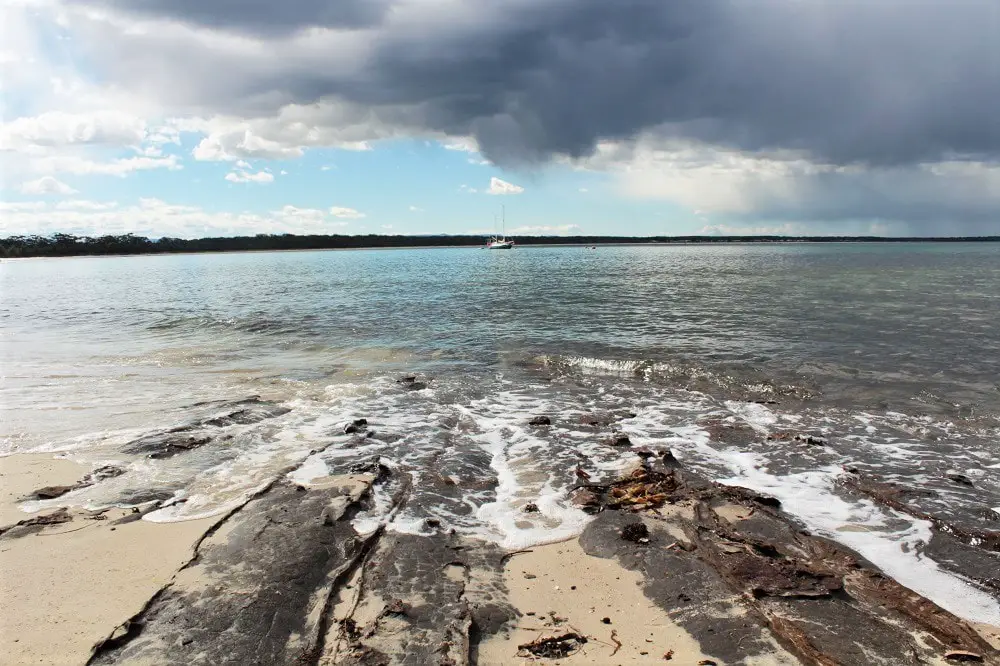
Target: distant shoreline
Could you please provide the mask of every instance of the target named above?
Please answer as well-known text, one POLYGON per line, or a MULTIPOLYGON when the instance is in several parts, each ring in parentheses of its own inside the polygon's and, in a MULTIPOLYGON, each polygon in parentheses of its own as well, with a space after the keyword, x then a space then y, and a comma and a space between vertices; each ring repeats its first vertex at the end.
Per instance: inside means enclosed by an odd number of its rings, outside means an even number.
MULTIPOLYGON (((238 252, 398 249, 484 248, 484 237, 471 235, 401 236, 336 236, 264 235, 191 239, 161 238, 156 240, 130 235, 96 237, 79 237, 61 234, 49 237, 23 236, 0 238, 0 258, 64 257, 79 256, 120 256, 170 254, 200 254, 238 252)), ((734 244, 870 243, 945 243, 1000 242, 1000 236, 960 237, 782 236, 668 236, 646 237, 611 236, 528 236, 515 238, 516 246, 566 246, 570 247, 659 245, 668 246, 734 244)))

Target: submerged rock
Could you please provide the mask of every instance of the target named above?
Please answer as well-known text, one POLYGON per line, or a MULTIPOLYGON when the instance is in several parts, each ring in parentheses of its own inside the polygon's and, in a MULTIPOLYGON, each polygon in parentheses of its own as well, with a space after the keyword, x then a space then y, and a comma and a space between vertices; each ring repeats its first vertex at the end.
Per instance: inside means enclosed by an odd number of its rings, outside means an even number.
POLYGON ((255 396, 237 402, 223 403, 222 406, 232 409, 228 413, 198 421, 141 437, 125 445, 123 453, 144 455, 152 459, 163 459, 204 446, 214 439, 213 433, 216 429, 234 425, 248 425, 289 413, 290 409, 275 403, 264 401, 255 396))
POLYGON ((631 441, 628 435, 624 433, 616 433, 604 441, 608 446, 619 447, 631 446, 631 441))
POLYGON ((543 416, 536 416, 529 420, 529 425, 534 426, 544 426, 551 425, 551 419, 547 416, 541 415, 543 416))
POLYGON ((81 480, 74 484, 70 485, 50 486, 44 487, 34 491, 28 495, 27 499, 45 500, 58 498, 73 491, 91 486, 104 480, 116 477, 125 473, 124 469, 111 465, 100 467, 85 475, 81 480))
POLYGON ((973 482, 968 476, 961 474, 954 473, 945 475, 947 479, 955 483, 969 487, 975 487, 973 482))

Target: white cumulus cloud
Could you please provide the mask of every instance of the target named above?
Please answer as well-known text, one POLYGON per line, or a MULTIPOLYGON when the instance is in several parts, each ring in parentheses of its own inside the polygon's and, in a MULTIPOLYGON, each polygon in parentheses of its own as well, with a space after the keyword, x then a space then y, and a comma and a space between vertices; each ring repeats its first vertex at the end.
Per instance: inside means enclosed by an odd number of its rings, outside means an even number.
POLYGON ((366 214, 352 208, 346 207, 338 207, 336 206, 329 209, 330 214, 335 217, 345 219, 358 219, 366 217, 366 214))
POLYGON ((225 180, 234 183, 257 183, 264 184, 274 182, 274 175, 266 171, 261 171, 256 173, 252 173, 244 171, 233 171, 225 175, 225 180))
POLYGON ((20 187, 20 191, 25 194, 38 195, 67 195, 76 193, 77 190, 51 176, 44 176, 36 180, 24 182, 20 187))
POLYGON ((580 226, 576 224, 565 224, 563 225, 547 225, 523 226, 515 228, 508 232, 512 234, 531 235, 561 235, 580 230, 580 226))
POLYGON ((519 194, 524 192, 524 188, 522 187, 495 177, 491 177, 490 185, 486 193, 492 195, 502 195, 519 194))
POLYGON ((34 171, 44 173, 70 173, 80 175, 111 175, 123 177, 135 171, 165 168, 169 170, 179 170, 183 168, 176 155, 172 155, 164 157, 139 157, 123 158, 101 162, 74 155, 62 155, 31 160, 30 166, 34 171))

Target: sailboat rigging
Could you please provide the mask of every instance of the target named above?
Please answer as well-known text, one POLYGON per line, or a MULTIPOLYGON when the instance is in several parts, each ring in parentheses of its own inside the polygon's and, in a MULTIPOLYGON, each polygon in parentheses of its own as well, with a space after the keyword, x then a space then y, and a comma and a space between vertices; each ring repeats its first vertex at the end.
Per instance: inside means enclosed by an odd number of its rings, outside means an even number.
MULTIPOLYGON (((489 238, 486 245, 487 249, 512 249, 514 245, 514 241, 506 238, 505 233, 505 209, 502 204, 502 210, 501 233, 499 236, 495 234, 489 238)), ((494 216, 494 225, 495 227, 496 220, 494 216)))

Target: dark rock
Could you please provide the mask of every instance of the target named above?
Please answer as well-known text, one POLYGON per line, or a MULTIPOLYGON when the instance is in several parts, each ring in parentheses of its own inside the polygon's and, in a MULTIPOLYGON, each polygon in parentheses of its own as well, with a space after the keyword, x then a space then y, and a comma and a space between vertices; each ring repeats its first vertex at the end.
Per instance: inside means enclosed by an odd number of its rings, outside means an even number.
POLYGON ((202 446, 210 442, 212 438, 207 436, 198 436, 180 433, 160 433, 146 436, 128 443, 122 451, 129 454, 145 454, 152 459, 164 459, 202 446))
POLYGON ((641 522, 633 522, 624 526, 621 531, 621 537, 625 540, 643 544, 649 543, 649 531, 646 525, 641 522))
POLYGON ((115 478, 124 474, 125 470, 119 467, 111 465, 107 465, 95 469, 84 477, 84 481, 90 484, 97 483, 106 479, 115 478))
POLYGON ((746 423, 737 423, 725 421, 718 419, 711 419, 700 424, 708 433, 711 439, 715 441, 727 444, 744 444, 758 439, 759 435, 755 429, 746 423))
POLYGON ((403 384, 403 386, 406 390, 413 391, 417 391, 425 389, 428 387, 428 383, 422 382, 412 381, 414 382, 408 382, 403 384))
POLYGON ((593 513, 600 510, 601 500, 600 496, 593 491, 581 488, 575 491, 570 498, 574 505, 589 513, 593 513))
POLYGON ((351 423, 345 424, 343 430, 345 434, 354 434, 360 432, 364 429, 364 424, 358 424, 356 421, 351 423))
POLYGON ((71 485, 57 486, 51 486, 40 488, 29 495, 28 499, 48 500, 60 497, 72 491, 88 487, 101 481, 119 476, 125 473, 125 470, 115 466, 108 465, 98 468, 87 474, 79 481, 75 484, 71 485))
POLYGON ((609 617, 605 617, 600 621, 604 624, 609 625, 613 623, 609 617))
POLYGON ((949 661, 969 663, 982 663, 984 660, 983 656, 979 654, 965 651, 956 651, 947 652, 944 656, 944 659, 949 661))
POLYGON ((50 486, 41 488, 34 491, 29 497, 35 499, 44 500, 58 498, 80 487, 79 485, 71 485, 67 486, 50 486))
POLYGON ((547 416, 536 416, 529 420, 529 425, 536 426, 542 426, 551 425, 551 419, 547 416))
POLYGON ((341 503, 332 527, 320 519, 340 493, 339 489, 317 490, 299 494, 294 485, 281 480, 228 519, 233 529, 211 533, 198 545, 196 558, 188 566, 195 575, 189 580, 176 580, 159 592, 124 626, 137 628, 116 639, 115 635, 95 646, 89 664, 153 663, 168 666, 186 664, 294 664, 317 645, 324 630, 321 610, 329 596, 333 581, 342 580, 376 535, 358 536, 348 521, 338 519, 358 505, 361 489, 341 503))
POLYGON ((580 422, 585 425, 596 427, 608 426, 614 421, 610 416, 606 415, 588 414, 580 417, 580 422))
POLYGON ((397 383, 412 383, 416 381, 416 375, 404 375, 397 379, 397 383))
POLYGON ((225 427, 231 425, 248 425, 289 413, 291 409, 262 401, 256 400, 247 404, 247 406, 224 415, 205 420, 200 425, 215 427, 225 427))
POLYGON ((529 513, 539 512, 539 507, 534 503, 528 503, 523 507, 522 511, 529 513))
POLYGON ((432 518, 427 518, 424 522, 425 526, 429 528, 436 528, 440 527, 441 523, 440 519, 432 518))
POLYGON ((22 520, 11 526, 4 528, 0 528, 0 534, 7 538, 17 538, 35 533, 49 526, 70 522, 73 518, 66 508, 60 508, 53 512, 22 520))
POLYGON ((970 487, 974 487, 973 481, 968 477, 962 474, 947 474, 946 478, 951 481, 958 484, 970 487))
POLYGON ((392 599, 386 606, 384 612, 388 614, 405 615, 406 613, 406 606, 402 600, 398 599, 392 599))
POLYGON ((161 503, 174 498, 175 494, 174 490, 167 488, 148 488, 146 489, 127 489, 121 493, 116 500, 116 504, 125 505, 139 505, 154 502, 161 503))
POLYGON ((739 486, 717 484, 721 494, 731 499, 748 502, 772 508, 780 508, 781 502, 776 498, 760 494, 753 490, 739 486))
POLYGON ((248 425, 289 413, 290 409, 274 403, 263 401, 256 396, 245 400, 223 404, 231 409, 229 413, 180 426, 164 431, 144 436, 129 443, 122 450, 129 454, 144 454, 153 459, 167 458, 200 447, 212 441, 212 436, 198 431, 207 428, 221 428, 232 425, 248 425))
POLYGON ((374 459, 358 462, 351 465, 348 470, 350 474, 370 474, 375 476, 375 483, 382 483, 391 476, 392 472, 390 468, 381 462, 380 457, 375 457, 374 459))
POLYGON ((608 446, 619 447, 630 446, 631 442, 628 435, 624 433, 616 433, 604 441, 608 446))

